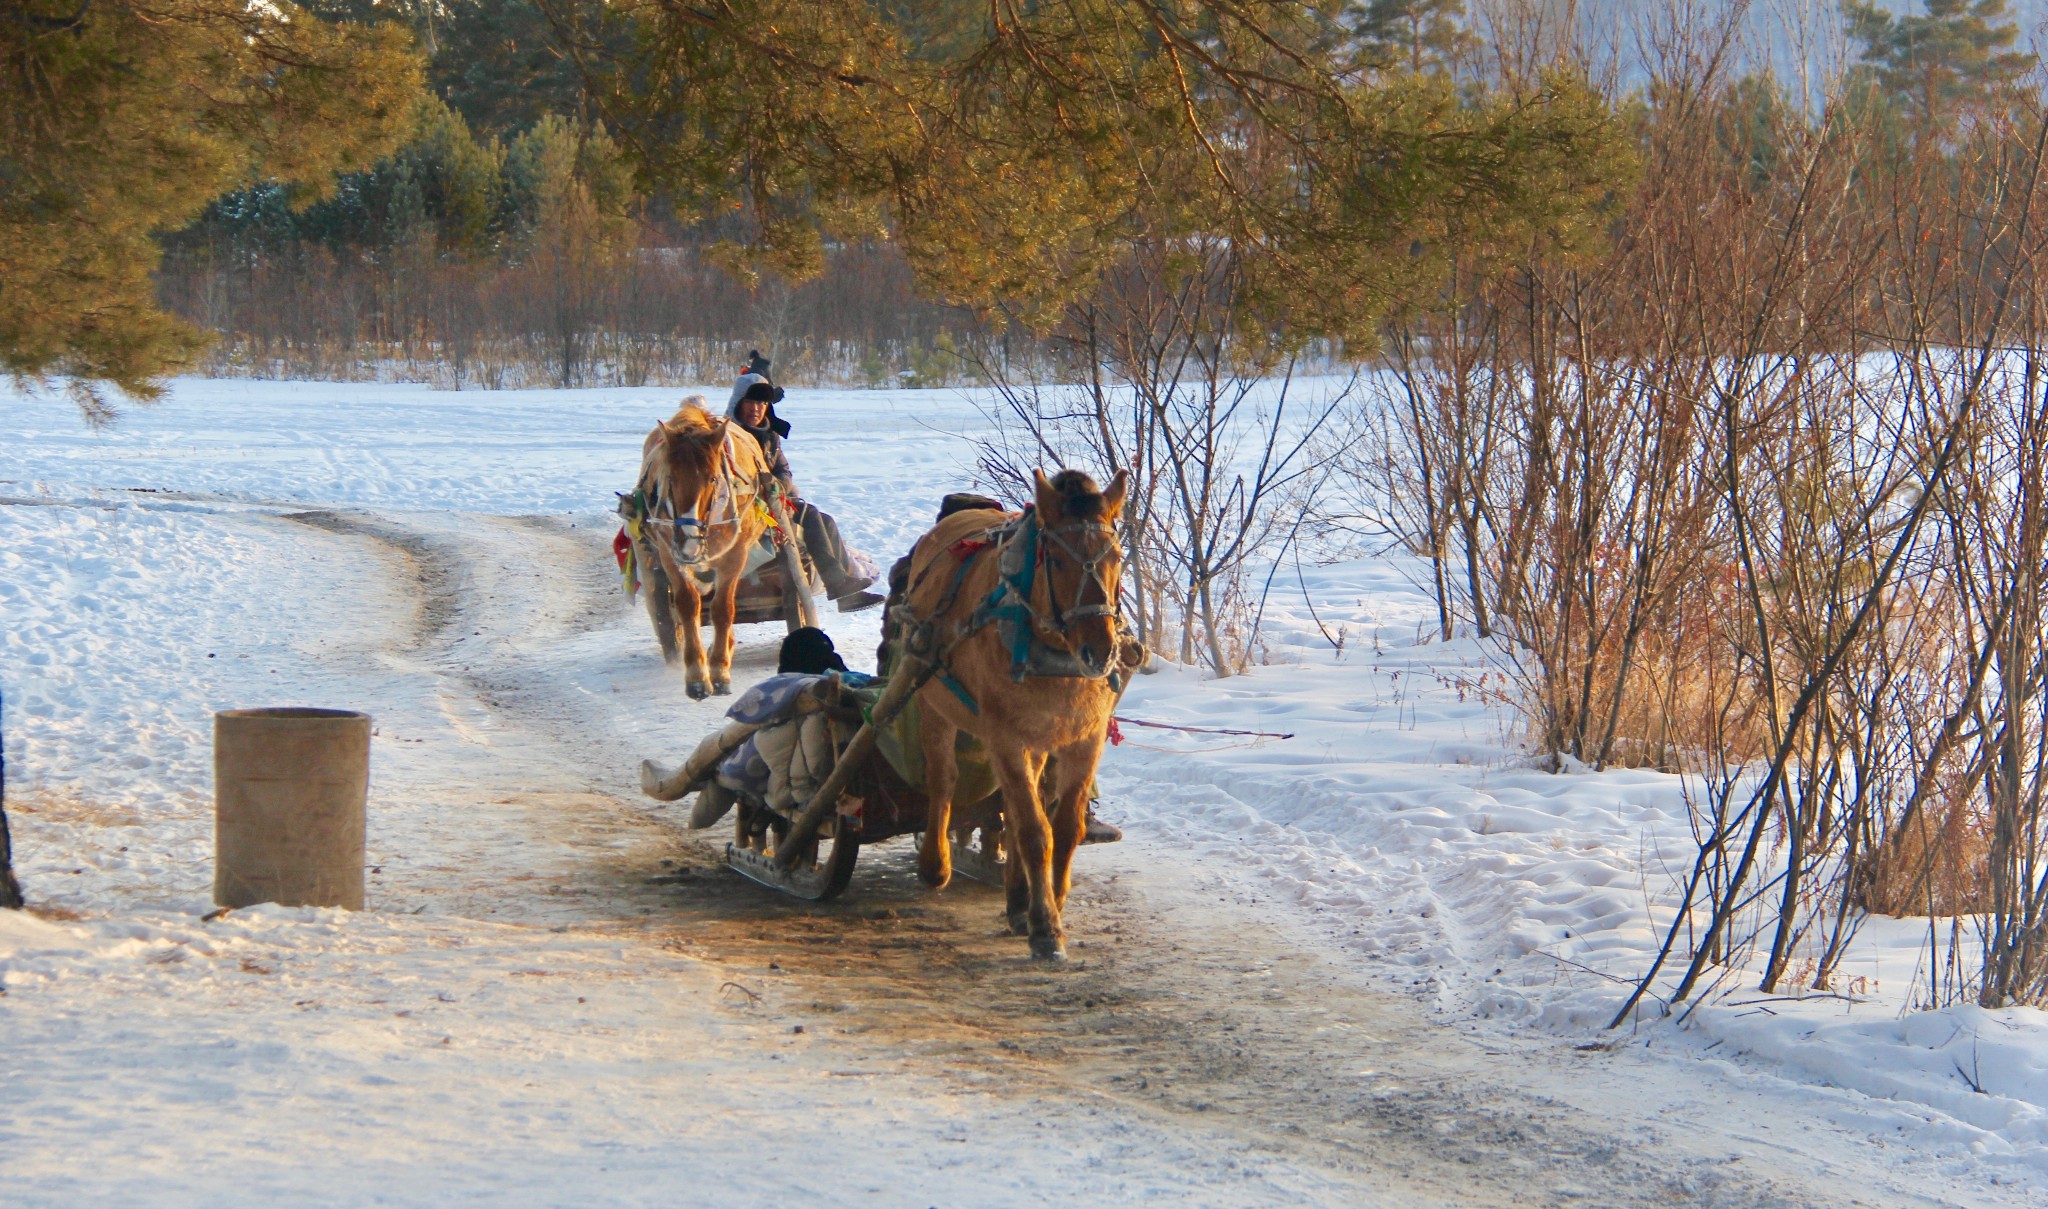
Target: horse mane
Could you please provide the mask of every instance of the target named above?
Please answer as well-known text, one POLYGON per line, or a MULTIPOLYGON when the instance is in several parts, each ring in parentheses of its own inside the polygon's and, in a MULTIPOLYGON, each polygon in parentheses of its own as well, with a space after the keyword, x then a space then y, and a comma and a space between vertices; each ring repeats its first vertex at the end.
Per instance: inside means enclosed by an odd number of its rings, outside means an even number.
POLYGON ((1059 471, 1050 481, 1050 487, 1059 496, 1062 516, 1074 519, 1100 520, 1105 514, 1106 502, 1100 489, 1093 479, 1084 472, 1072 469, 1059 471))
POLYGON ((706 411, 703 395, 686 398, 676 413, 649 436, 643 457, 648 485, 665 496, 676 478, 683 477, 702 484, 718 473, 725 436, 725 424, 706 411), (658 443, 665 448, 665 456, 653 456, 658 443))

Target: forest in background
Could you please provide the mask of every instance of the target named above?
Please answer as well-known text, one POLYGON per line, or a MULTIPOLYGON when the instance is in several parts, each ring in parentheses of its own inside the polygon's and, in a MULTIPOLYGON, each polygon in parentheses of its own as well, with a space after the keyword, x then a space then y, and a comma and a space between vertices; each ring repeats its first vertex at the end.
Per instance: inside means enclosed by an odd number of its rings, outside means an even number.
MULTIPOLYGON (((750 346, 776 350, 779 373, 791 383, 931 387, 986 379, 987 354, 1072 373, 1072 358, 989 297, 951 305, 922 289, 886 222, 826 239, 818 263, 795 273, 748 262, 763 226, 754 200, 721 213, 677 202, 676 190, 647 182, 630 148, 615 136, 571 45, 593 6, 543 0, 308 0, 305 9, 331 22, 405 28, 425 59, 426 88, 405 123, 404 144, 367 170, 340 175, 332 194, 307 207, 288 184, 262 181, 221 197, 191 226, 163 237, 156 292, 166 310, 216 337, 194 365, 206 375, 424 381, 448 388, 679 384, 722 378, 750 346)), ((1352 79, 1437 70, 1478 47, 1463 0, 1339 0, 1303 6, 1346 47, 1352 79)), ((976 0, 883 0, 870 6, 912 60, 955 61, 973 57, 1012 5, 976 0)), ((630 58, 633 33, 614 25, 581 58, 630 58)), ((803 73, 765 53, 743 71, 803 73)), ((727 149, 736 164, 752 154, 744 144, 727 149)), ((1323 345, 1324 360, 1341 355, 1342 341, 1323 345)))
MULTIPOLYGON (((165 238, 158 292, 168 310, 218 337, 198 367, 210 375, 423 381, 450 388, 678 384, 723 380, 751 346, 772 350, 785 381, 869 386, 953 384, 968 376, 955 345, 976 322, 969 312, 921 300, 902 255, 884 236, 834 241, 816 278, 794 283, 772 271, 752 276, 714 251, 744 231, 744 223, 679 214, 667 197, 641 188, 625 150, 610 136, 547 14, 535 0, 312 0, 305 7, 330 20, 404 25, 426 58, 427 92, 416 105, 405 144, 372 168, 342 176, 331 198, 298 208, 284 185, 261 183, 221 198, 191 227, 165 238)), ((920 49, 944 50, 988 7, 976 0, 905 5, 905 28, 920 49)))

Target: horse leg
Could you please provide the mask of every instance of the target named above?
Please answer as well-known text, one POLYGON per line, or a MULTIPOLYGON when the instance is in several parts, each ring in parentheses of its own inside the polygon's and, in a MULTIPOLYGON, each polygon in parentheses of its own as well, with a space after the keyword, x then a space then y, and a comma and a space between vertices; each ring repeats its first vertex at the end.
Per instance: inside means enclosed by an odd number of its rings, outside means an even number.
POLYGON ((670 577, 656 555, 643 543, 636 552, 647 577, 643 587, 646 598, 646 606, 665 662, 672 665, 678 662, 681 656, 676 634, 675 616, 672 611, 670 577))
MULTIPOLYGON (((1012 850, 1004 864, 1004 875, 1006 902, 1006 919, 1011 934, 1019 937, 1029 935, 1029 906, 1030 898, 1028 878, 1022 863, 1012 850)), ((1004 828, 1007 832, 1007 810, 1004 828)))
POLYGON ((1101 751, 1100 740, 1088 740, 1061 749, 1056 756, 1055 767, 1056 782, 1054 807, 1051 820, 1052 842, 1051 874, 1055 905, 1062 914, 1070 887, 1072 859, 1086 829, 1087 795, 1101 751))
POLYGON ((957 778, 955 751, 958 728, 930 708, 920 710, 919 727, 925 774, 926 819, 918 857, 918 877, 933 888, 943 888, 950 882, 951 870, 950 831, 952 798, 957 778))
POLYGON ((729 576, 721 571, 711 604, 712 622, 714 629, 713 648, 708 659, 711 690, 719 694, 729 694, 731 690, 731 665, 734 648, 733 626, 736 613, 736 597, 740 577, 736 571, 729 576))
POLYGON ((706 666, 706 657, 701 634, 701 611, 702 599, 689 572, 682 569, 672 580, 672 602, 678 631, 683 643, 687 693, 693 699, 702 699, 711 695, 706 666))
POLYGON ((1038 779, 1043 770, 1044 757, 1017 747, 999 748, 991 743, 988 748, 1002 784, 1009 860, 1019 865, 1027 888, 1026 923, 1032 957, 1043 960, 1064 960, 1064 937, 1059 908, 1053 891, 1051 830, 1038 794, 1038 779))

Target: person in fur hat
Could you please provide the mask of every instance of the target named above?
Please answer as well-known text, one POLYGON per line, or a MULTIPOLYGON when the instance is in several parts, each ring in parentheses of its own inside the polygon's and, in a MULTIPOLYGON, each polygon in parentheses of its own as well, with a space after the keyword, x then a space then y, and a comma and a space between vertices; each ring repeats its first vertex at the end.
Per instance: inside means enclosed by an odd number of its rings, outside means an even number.
POLYGON ((767 385, 772 393, 769 397, 769 418, 767 426, 783 437, 789 436, 790 425, 774 415, 773 405, 782 401, 784 394, 782 389, 773 385, 771 374, 772 361, 756 349, 750 350, 748 364, 742 369, 729 398, 727 412, 729 416, 734 414, 738 405, 750 389, 758 385, 767 385))
POLYGON ((770 361, 753 349, 746 369, 735 386, 726 414, 758 440, 771 470, 783 488, 791 518, 801 532, 803 544, 823 580, 827 596, 834 600, 841 612, 855 612, 883 603, 883 596, 866 590, 876 581, 876 574, 863 556, 843 543, 835 518, 802 499, 782 443, 792 427, 775 414, 774 406, 783 400, 784 392, 769 379, 770 361))

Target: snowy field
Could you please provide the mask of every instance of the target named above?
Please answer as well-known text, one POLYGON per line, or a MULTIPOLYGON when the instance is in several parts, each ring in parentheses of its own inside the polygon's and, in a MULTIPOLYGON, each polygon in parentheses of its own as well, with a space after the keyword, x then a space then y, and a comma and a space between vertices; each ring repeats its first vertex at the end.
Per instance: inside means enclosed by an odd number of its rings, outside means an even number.
MULTIPOLYGON (((611 492, 628 488, 642 436, 680 391, 447 393, 402 386, 188 381, 106 432, 87 431, 62 399, 6 397, 0 419, 0 674, 16 863, 37 914, 0 916, 0 1185, 9 1203, 421 1203, 492 1194, 521 1203, 697 1203, 708 1178, 722 1203, 770 1205, 819 1195, 877 1204, 1038 1205, 1087 1171, 1092 1203, 1351 1204, 1369 1186, 1388 1204, 1460 1203, 1459 1183, 1416 1156, 1400 1181, 1107 1095, 1043 1098, 897 1055, 856 1029, 795 1028, 796 997, 742 1011, 759 988, 688 944, 660 875, 684 843, 677 813, 634 794, 639 758, 675 759, 713 726, 722 703, 689 703, 608 564, 611 492), (256 908, 211 921, 210 712, 274 703, 358 707, 374 714, 369 912, 256 908)), ((1487 651, 1425 640, 1434 611, 1396 563, 1371 559, 1318 568, 1273 594, 1266 665, 1222 683, 1173 667, 1136 681, 1122 711, 1138 719, 1294 734, 1254 744, 1135 727, 1104 760, 1102 813, 1130 836, 1077 862, 1085 911, 1147 910, 1187 968, 1258 959, 1245 922, 1423 1037, 1452 1039, 1478 1068, 1441 1074, 1445 1098, 1563 1105, 1702 1203, 1765 1203, 1717 1174, 1734 1165, 1783 1203, 2038 1204, 2048 1201, 2048 1017, 2034 1010, 1909 1012, 1922 923, 1873 921, 1844 967, 1854 996, 1769 1000, 1735 977, 1686 1018, 1600 1032, 1651 951, 1691 847, 1680 781, 1648 771, 1550 775, 1530 767, 1497 705, 1487 651), (1211 952, 1204 934, 1222 920, 1238 939, 1211 952)), ((791 392, 798 481, 882 566, 908 547, 945 491, 969 485, 978 412, 954 392, 791 392)), ((1472 1203, 1620 1203, 1561 1174, 1519 1198, 1474 1187, 1472 1203)), ((827 617, 854 666, 871 661, 877 614, 827 617)), ((743 628, 736 680, 771 672, 774 632, 743 628)), ((1370 1069, 1323 1066, 1367 1102, 1393 1096, 1370 1069)), ((885 848, 863 856, 849 900, 892 868, 885 848)))

